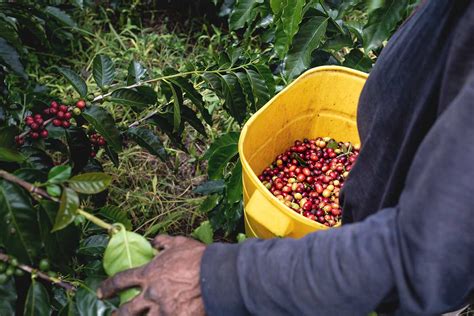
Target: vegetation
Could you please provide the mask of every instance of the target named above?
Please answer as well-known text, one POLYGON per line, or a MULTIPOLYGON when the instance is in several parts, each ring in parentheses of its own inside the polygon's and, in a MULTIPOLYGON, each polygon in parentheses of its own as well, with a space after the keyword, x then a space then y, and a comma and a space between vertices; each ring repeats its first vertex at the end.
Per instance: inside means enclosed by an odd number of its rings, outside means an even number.
POLYGON ((173 11, 161 11, 146 1, 112 1, 103 5, 85 1, 52 1, 0 3, 0 247, 0 314, 71 315, 109 314, 119 301, 98 301, 94 289, 107 275, 147 262, 153 255, 143 238, 162 233, 191 235, 204 242, 242 240, 242 187, 237 145, 240 129, 247 119, 283 87, 308 68, 328 64, 338 64, 369 72, 390 34, 411 13, 416 1, 306 0, 236 1, 202 1, 185 8, 192 16, 177 16, 173 11), (211 10, 208 20, 192 15, 201 6, 211 10), (123 255, 130 249, 135 253, 133 263, 123 264, 123 255), (140 245, 135 252, 126 243, 132 238, 140 245))

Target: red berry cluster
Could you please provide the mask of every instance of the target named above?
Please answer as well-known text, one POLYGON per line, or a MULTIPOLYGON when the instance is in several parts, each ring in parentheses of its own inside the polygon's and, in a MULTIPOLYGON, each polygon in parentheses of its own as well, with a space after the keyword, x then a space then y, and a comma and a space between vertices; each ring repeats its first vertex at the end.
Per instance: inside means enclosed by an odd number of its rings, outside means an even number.
POLYGON ((93 159, 95 157, 97 152, 100 147, 104 147, 106 144, 104 137, 103 137, 97 133, 93 133, 89 136, 89 140, 93 147, 93 149, 90 154, 93 159))
MULTIPOLYGON (((29 137, 34 140, 41 138, 47 138, 48 136, 48 132, 45 128, 43 115, 39 114, 34 114, 36 115, 32 115, 25 117, 25 122, 27 126, 28 126, 30 130, 29 137)), ((25 141, 25 140, 24 136, 18 134, 15 138, 16 143, 19 145, 23 145, 25 141)))
POLYGON ((308 218, 330 227, 336 225, 341 218, 342 212, 339 203, 339 193, 359 153, 360 145, 348 143, 338 142, 328 137, 322 138, 311 140, 295 141, 294 145, 285 152, 277 156, 275 161, 258 176, 261 182, 280 200, 290 208, 308 218))
POLYGON ((65 128, 69 128, 71 124, 70 120, 72 117, 72 111, 71 113, 66 105, 60 105, 55 101, 50 102, 50 107, 44 110, 44 114, 49 116, 53 118, 52 123, 54 126, 59 127, 61 126, 65 128))

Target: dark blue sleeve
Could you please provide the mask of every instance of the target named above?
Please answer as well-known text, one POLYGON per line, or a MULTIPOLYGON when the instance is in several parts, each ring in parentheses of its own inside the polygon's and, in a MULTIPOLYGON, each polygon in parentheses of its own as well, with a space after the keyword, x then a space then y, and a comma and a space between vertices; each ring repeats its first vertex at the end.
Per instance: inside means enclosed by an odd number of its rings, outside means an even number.
POLYGON ((412 163, 404 189, 397 206, 382 210, 361 222, 322 232, 313 233, 300 240, 285 239, 261 240, 250 240, 240 245, 212 244, 206 251, 201 265, 202 291, 208 315, 242 315, 247 313, 265 315, 363 315, 374 310, 391 292, 396 294, 403 314, 438 314, 459 306, 474 293, 474 78, 472 71, 459 93, 445 112, 441 114, 423 141, 412 163))

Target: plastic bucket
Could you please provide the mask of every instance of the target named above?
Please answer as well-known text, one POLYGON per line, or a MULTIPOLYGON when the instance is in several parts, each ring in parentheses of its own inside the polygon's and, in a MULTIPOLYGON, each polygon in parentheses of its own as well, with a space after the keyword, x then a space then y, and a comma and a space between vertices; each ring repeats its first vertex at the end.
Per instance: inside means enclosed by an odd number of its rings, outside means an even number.
POLYGON ((264 106, 250 118, 243 128, 239 141, 239 152, 243 170, 244 209, 246 233, 250 237, 268 238, 279 237, 291 237, 298 238, 318 230, 328 229, 328 227, 314 221, 310 220, 287 207, 283 204, 267 190, 257 177, 275 158, 279 154, 292 145, 296 139, 323 137, 328 136, 340 141, 347 141, 358 143, 359 139, 356 121, 357 105, 360 94, 368 75, 348 68, 336 66, 324 66, 309 70, 274 97, 264 106))

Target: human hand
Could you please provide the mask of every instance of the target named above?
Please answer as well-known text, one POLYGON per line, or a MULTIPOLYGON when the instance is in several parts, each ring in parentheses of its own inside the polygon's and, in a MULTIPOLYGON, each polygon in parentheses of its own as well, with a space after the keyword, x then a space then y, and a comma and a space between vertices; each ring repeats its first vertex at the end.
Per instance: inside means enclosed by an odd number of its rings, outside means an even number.
POLYGON ((200 283, 200 264, 206 245, 190 238, 161 235, 155 238, 152 245, 161 252, 149 263, 144 266, 121 272, 103 282, 97 292, 99 298, 110 298, 127 289, 137 287, 141 288, 141 293, 135 298, 121 306, 117 311, 117 315, 140 315, 144 314, 165 316, 170 315, 205 315, 204 306, 201 296, 200 283))

